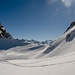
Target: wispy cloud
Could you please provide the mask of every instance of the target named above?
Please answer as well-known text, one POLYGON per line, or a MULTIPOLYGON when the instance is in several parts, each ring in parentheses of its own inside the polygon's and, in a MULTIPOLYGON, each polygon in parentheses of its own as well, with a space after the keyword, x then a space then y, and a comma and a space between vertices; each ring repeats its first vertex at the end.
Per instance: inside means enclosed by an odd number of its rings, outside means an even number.
POLYGON ((66 7, 71 7, 72 5, 75 1, 75 0, 61 0, 62 2, 65 6, 66 7))
POLYGON ((62 2, 66 7, 70 7, 71 5, 71 0, 62 0, 62 2))
POLYGON ((54 9, 55 9, 55 13, 53 13, 53 15, 57 15, 57 14, 54 14, 60 12, 60 11, 64 11, 64 12, 61 12, 61 13, 65 13, 66 14, 67 13, 67 15, 71 15, 71 14, 74 14, 75 15, 75 10, 74 10, 74 7, 75 7, 75 0, 47 0, 48 4, 54 7, 55 4, 55 8, 54 9), (65 6, 66 10, 62 6, 65 6), (65 10, 65 11, 64 10, 65 10))
POLYGON ((54 3, 58 1, 61 1, 64 5, 66 7, 71 7, 74 3, 75 5, 75 0, 47 0, 49 4, 54 3))

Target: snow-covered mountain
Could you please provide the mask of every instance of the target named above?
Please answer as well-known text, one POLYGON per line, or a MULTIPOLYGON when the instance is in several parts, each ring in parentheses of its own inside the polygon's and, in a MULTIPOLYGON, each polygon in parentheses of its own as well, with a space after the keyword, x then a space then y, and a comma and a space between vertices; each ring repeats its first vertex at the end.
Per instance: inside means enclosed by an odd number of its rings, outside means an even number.
POLYGON ((30 43, 39 45, 44 44, 50 44, 54 41, 50 40, 42 41, 43 42, 38 41, 31 39, 33 40, 25 40, 25 42, 29 42, 30 43))
POLYGON ((6 50, 13 47, 26 45, 30 43, 24 43, 25 41, 24 40, 14 39, 11 34, 7 32, 5 28, 3 27, 1 23, 0 24, 0 50, 6 50))
POLYGON ((33 40, 27 40, 21 39, 23 40, 13 38, 11 34, 7 32, 5 28, 3 27, 1 23, 0 24, 0 50, 6 50, 13 47, 22 46, 30 44, 39 45, 49 44, 53 42, 54 41, 49 40, 41 42, 37 41, 32 39, 33 40))
POLYGON ((7 52, 8 55, 9 53, 14 51, 14 52, 18 53, 22 53, 20 54, 19 55, 20 58, 20 55, 24 55, 22 56, 27 58, 25 59, 38 58, 51 57, 55 56, 64 55, 71 52, 75 51, 74 49, 75 49, 74 45, 75 41, 75 37, 74 39, 75 35, 75 24, 73 21, 71 24, 62 36, 61 36, 56 40, 54 42, 50 40, 48 40, 41 42, 34 40, 25 40, 21 39, 23 40, 16 39, 12 39, 14 38, 10 39, 2 38, 0 40, 1 44, 0 45, 0 49, 5 49, 3 48, 8 49, 9 49, 7 52), (11 48, 13 49, 10 49, 11 48))
MULTIPOLYGON (((74 72, 75 68, 75 22, 72 22, 71 24, 65 32, 64 34, 54 41, 49 44, 33 44, 28 41, 20 40, 16 39, 19 40, 17 41, 19 42, 15 44, 18 46, 14 47, 13 47, 5 51, 6 50, 1 50, 0 53, 0 73, 3 75, 11 75, 9 74, 14 75, 12 74, 17 75, 17 74, 20 75, 75 75, 75 70, 74 72), (22 43, 20 42, 19 41, 23 41, 22 42, 24 45, 20 46, 16 44, 22 43)), ((14 41, 15 43, 15 41, 17 42, 15 39, 10 40, 13 42, 14 41)), ((32 40, 33 43, 34 43, 34 40, 32 40)), ((4 38, 3 41, 5 41, 4 38)), ((2 42, 2 39, 1 40, 2 42)))

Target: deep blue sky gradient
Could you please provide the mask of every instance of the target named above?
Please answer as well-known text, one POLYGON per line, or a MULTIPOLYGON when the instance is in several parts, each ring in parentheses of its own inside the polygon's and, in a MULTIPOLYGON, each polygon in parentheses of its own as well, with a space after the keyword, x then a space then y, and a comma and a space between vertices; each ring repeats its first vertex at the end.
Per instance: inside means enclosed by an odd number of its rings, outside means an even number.
POLYGON ((71 22, 75 20, 75 5, 73 1, 69 3, 71 3, 71 4, 67 6, 66 6, 64 2, 61 1, 63 0, 0 0, 0 21, 6 29, 7 31, 11 33, 13 37, 17 38, 32 39, 43 41, 41 40, 47 40, 51 39, 53 40, 57 38, 61 35, 63 34, 63 33, 70 24, 71 22))

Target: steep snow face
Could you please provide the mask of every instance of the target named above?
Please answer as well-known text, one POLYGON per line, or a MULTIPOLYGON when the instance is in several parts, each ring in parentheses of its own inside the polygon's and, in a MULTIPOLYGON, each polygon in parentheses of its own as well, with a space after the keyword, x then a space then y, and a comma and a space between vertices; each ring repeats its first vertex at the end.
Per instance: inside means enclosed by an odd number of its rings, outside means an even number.
POLYGON ((47 57, 51 57, 55 56, 62 55, 75 51, 75 44, 74 46, 75 42, 75 26, 74 26, 71 28, 66 32, 59 38, 53 42, 49 48, 43 53, 45 54, 46 53, 45 57, 46 56, 47 57))

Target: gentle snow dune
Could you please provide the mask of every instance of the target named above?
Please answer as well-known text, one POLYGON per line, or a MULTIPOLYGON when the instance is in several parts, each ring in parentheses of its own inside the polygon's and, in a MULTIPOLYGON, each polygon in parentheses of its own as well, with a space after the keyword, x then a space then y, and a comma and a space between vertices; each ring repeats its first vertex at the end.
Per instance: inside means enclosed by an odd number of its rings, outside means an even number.
MULTIPOLYGON (((75 75, 75 26, 73 27, 66 32, 59 38, 52 43, 53 44, 48 45, 44 44, 46 45, 38 45, 27 43, 27 44, 22 42, 22 41, 17 40, 16 42, 16 40, 14 41, 15 43, 6 40, 6 43, 5 42, 4 47, 9 47, 11 48, 5 51, 5 50, 0 51, 0 74, 3 75, 75 75), (8 45, 7 43, 8 41, 9 43, 8 45), (11 42, 11 47, 10 45, 11 42)), ((3 46, 2 47, 3 49, 3 46)))
POLYGON ((29 59, 36 58, 37 54, 39 54, 46 50, 49 46, 47 45, 37 45, 27 44, 29 45, 24 46, 26 45, 22 46, 20 46, 19 48, 19 46, 14 48, 8 49, 10 50, 2 51, 0 54, 0 60, 8 60, 21 59, 29 59))

